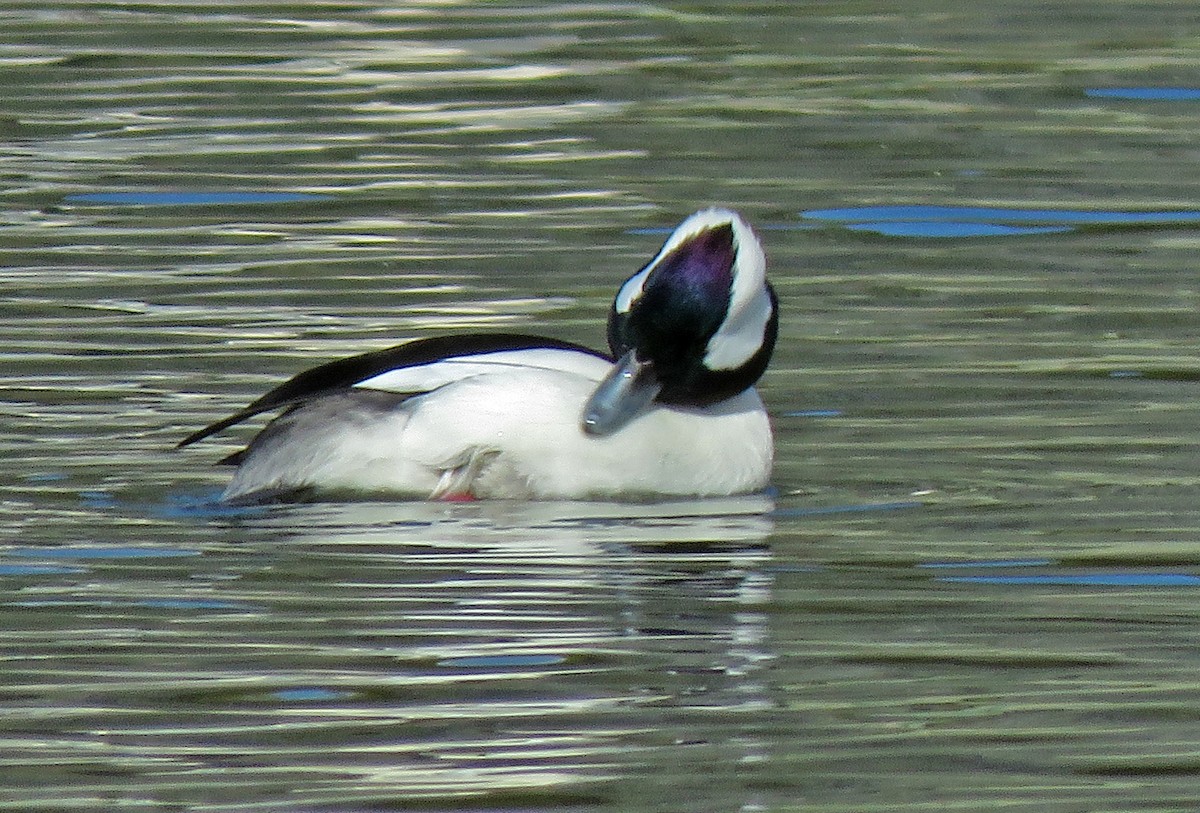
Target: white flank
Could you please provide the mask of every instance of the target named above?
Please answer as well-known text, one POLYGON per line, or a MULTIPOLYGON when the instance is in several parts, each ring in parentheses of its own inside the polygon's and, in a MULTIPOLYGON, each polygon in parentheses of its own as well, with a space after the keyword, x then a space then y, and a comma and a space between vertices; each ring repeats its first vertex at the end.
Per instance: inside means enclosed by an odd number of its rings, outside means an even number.
POLYGON ((354 403, 346 394, 322 397, 280 418, 273 435, 252 451, 238 469, 224 496, 236 500, 259 493, 307 487, 329 492, 342 491, 426 498, 466 493, 482 498, 555 499, 631 498, 652 495, 717 496, 751 492, 765 487, 771 470, 772 448, 770 425, 761 401, 753 389, 704 410, 653 408, 610 436, 594 437, 582 433, 578 422, 598 376, 548 369, 495 367, 491 372, 467 376, 428 393, 404 400, 391 407, 354 403))

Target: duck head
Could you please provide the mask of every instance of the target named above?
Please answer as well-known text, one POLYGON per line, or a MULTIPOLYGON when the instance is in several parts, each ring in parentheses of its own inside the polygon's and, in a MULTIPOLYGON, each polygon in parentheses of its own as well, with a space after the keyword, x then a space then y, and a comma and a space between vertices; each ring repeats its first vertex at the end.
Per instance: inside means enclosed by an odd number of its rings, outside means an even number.
POLYGON ((778 323, 777 297, 765 277, 765 257, 760 243, 746 222, 733 210, 713 208, 697 212, 680 224, 651 261, 623 284, 617 295, 608 321, 608 340, 616 362, 613 369, 598 386, 584 408, 583 431, 597 437, 614 433, 652 403, 700 409, 734 396, 753 385, 766 369, 776 340, 778 323))

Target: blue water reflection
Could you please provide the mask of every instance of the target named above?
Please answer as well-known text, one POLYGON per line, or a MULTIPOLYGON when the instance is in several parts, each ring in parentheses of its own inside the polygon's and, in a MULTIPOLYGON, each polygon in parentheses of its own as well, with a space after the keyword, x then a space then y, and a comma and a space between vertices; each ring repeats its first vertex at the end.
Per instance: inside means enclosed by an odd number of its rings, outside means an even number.
POLYGON ((940 562, 924 563, 917 566, 921 568, 932 569, 978 568, 1023 567, 1047 566, 1053 563, 1048 559, 1014 559, 1012 560, 992 560, 961 562, 940 562))
POLYGON ((1200 100, 1200 88, 1174 87, 1124 87, 1122 88, 1089 88, 1084 91, 1086 96, 1094 98, 1107 98, 1160 101, 1195 101, 1200 100))
POLYGON ((296 702, 305 701, 314 701, 335 700, 352 696, 350 692, 339 691, 314 687, 312 688, 299 688, 279 690, 272 693, 273 697, 283 700, 296 702))
POLYGON ((8 555, 29 558, 62 559, 74 560, 85 559, 136 559, 190 557, 202 555, 199 550, 171 548, 121 546, 35 546, 15 548, 7 551, 8 555))
POLYGON ((791 517, 820 516, 834 514, 902 510, 922 507, 924 504, 918 501, 891 501, 885 502, 813 507, 782 508, 772 511, 770 516, 777 517, 791 517))
POLYGON ((148 599, 134 602, 135 606, 177 610, 230 610, 242 612, 261 612, 261 607, 242 602, 234 602, 217 600, 161 598, 163 599, 148 599))
POLYGON ((242 506, 229 504, 221 500, 221 489, 212 489, 199 493, 180 493, 166 496, 162 502, 148 505, 122 502, 109 492, 92 490, 80 491, 80 502, 87 508, 104 510, 120 508, 132 510, 160 518, 177 519, 206 519, 251 516, 261 514, 270 509, 265 506, 242 506))
POLYGON ((66 196, 65 200, 71 203, 130 205, 222 205, 271 204, 328 200, 330 195, 312 193, 235 191, 223 192, 173 191, 128 191, 122 192, 87 193, 66 196))
POLYGON ((1001 569, 1036 568, 1054 565, 1051 559, 1032 558, 1027 559, 966 561, 956 562, 933 562, 918 564, 917 568, 933 570, 992 570, 987 573, 966 573, 959 575, 940 575, 934 578, 940 582, 1004 585, 1101 586, 1200 586, 1200 576, 1184 573, 1102 571, 1088 572, 1078 572, 998 573, 993 571, 1001 569))
POLYGON ((853 231, 867 231, 887 236, 945 238, 955 238, 979 236, 1003 236, 1069 232, 1072 228, 1057 226, 1021 226, 997 224, 945 222, 897 221, 878 223, 859 223, 849 224, 846 228, 853 231))
POLYGON ((148 511, 155 516, 174 519, 193 518, 206 519, 257 515, 269 510, 263 506, 243 506, 233 505, 222 501, 220 488, 197 494, 180 493, 167 496, 162 504, 151 506, 148 511))
POLYGON ((41 483, 60 482, 68 480, 69 476, 63 472, 43 472, 26 475, 25 481, 32 483, 41 483))
POLYGON ((1167 224, 1200 222, 1200 211, 1189 210, 1136 212, 1059 209, 1032 209, 993 207, 928 205, 895 205, 840 208, 809 210, 802 212, 802 216, 816 219, 838 221, 918 221, 994 222, 1038 224, 1054 223, 1098 225, 1132 224, 1167 224))
POLYGON ((849 230, 868 231, 889 236, 954 238, 959 237, 1060 233, 1070 231, 1076 226, 1149 225, 1174 225, 1200 223, 1200 211, 1191 210, 1169 211, 1099 211, 1095 210, 928 205, 894 205, 805 210, 799 214, 804 218, 841 223, 849 230))
POLYGON ((81 491, 79 496, 82 503, 89 508, 102 509, 108 509, 117 507, 118 503, 112 494, 104 491, 94 490, 81 491))
POLYGON ((247 603, 212 600, 194 600, 163 598, 129 600, 121 598, 68 599, 54 598, 28 599, 6 602, 4 606, 28 608, 121 608, 132 607, 192 611, 213 611, 222 610, 240 613, 260 613, 264 611, 262 607, 247 603))
POLYGON ((565 661, 564 656, 548 654, 507 654, 505 655, 468 656, 444 658, 438 661, 436 665, 446 667, 463 667, 479 669, 500 669, 512 667, 532 667, 558 665, 565 661))
POLYGON ((1178 573, 1122 573, 1116 573, 972 575, 939 577, 938 581, 947 582, 1007 585, 1099 586, 1140 586, 1153 587, 1176 586, 1200 586, 1200 576, 1178 573))

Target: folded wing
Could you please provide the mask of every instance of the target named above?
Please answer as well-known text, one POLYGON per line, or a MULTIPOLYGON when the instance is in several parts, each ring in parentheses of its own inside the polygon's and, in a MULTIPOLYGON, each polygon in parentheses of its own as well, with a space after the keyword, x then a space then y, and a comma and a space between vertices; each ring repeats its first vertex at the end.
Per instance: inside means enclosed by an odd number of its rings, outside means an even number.
POLYGON ((451 382, 503 363, 559 369, 563 355, 557 351, 573 351, 605 359, 609 358, 575 343, 522 334, 474 334, 428 338, 381 350, 333 361, 305 371, 273 389, 244 408, 185 437, 175 448, 183 448, 261 413, 294 406, 312 399, 354 387, 412 394, 431 391, 451 382))

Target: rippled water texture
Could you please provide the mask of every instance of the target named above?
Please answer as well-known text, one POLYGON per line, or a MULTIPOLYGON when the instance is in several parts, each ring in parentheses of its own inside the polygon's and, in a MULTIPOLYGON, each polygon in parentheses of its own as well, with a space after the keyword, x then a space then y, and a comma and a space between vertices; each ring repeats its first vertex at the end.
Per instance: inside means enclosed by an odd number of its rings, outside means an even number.
POLYGON ((1186 3, 366 3, 7 1, 0 10, 0 456, 0 675, 0 811, 340 811, 382 810, 765 811, 852 813, 997 810, 1059 813, 1200 810, 1200 551, 1196 248, 1200 247, 1195 14, 1186 3), (247 429, 174 453, 177 440, 304 368, 333 358, 453 330, 520 329, 600 346, 611 295, 681 217, 709 202, 735 206, 760 228, 783 309, 780 346, 762 388, 778 435, 772 495, 671 505, 315 505, 248 511, 212 502, 226 475, 212 464, 247 438, 247 429))

